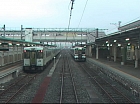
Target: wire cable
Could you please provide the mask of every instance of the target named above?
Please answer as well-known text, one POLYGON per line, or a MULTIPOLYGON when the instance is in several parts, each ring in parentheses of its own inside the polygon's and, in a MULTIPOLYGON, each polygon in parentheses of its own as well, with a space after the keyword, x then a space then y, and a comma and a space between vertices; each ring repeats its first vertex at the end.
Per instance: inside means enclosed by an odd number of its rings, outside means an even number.
POLYGON ((132 20, 125 23, 123 24, 125 25, 135 21, 136 19, 140 18, 140 16, 132 20))
MULTIPOLYGON (((123 26, 128 24, 137 19, 140 18, 140 16, 136 18, 123 24, 123 26)), ((116 29, 118 27, 114 27, 116 28, 113 28, 107 31, 108 32, 109 32, 116 29)))
POLYGON ((84 12, 85 11, 88 0, 87 0, 85 6, 81 17, 77 28, 78 28, 81 22, 84 12))

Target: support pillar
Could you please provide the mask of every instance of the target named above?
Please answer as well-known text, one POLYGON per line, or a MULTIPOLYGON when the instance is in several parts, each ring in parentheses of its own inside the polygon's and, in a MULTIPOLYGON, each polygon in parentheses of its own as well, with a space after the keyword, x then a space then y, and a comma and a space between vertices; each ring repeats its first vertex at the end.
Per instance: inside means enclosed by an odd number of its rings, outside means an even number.
POLYGON ((89 56, 92 57, 91 48, 91 46, 89 46, 89 56))
POLYGON ((13 58, 12 63, 16 62, 15 61, 15 53, 16 47, 15 49, 16 45, 13 45, 13 58))
POLYGON ((2 58, 1 62, 1 66, 4 66, 4 51, 2 51, 2 57, 0 58, 2 58))
POLYGON ((116 50, 117 52, 116 45, 113 46, 114 50, 114 62, 116 62, 116 55, 117 54, 116 50))
POLYGON ((98 45, 96 48, 96 59, 98 59, 98 45))
POLYGON ((135 50, 135 68, 138 68, 138 49, 136 45, 135 50))
POLYGON ((88 50, 88 46, 86 46, 86 56, 88 56, 88 52, 87 52, 88 50))
POLYGON ((123 46, 121 48, 121 57, 122 55, 121 65, 124 65, 126 61, 126 48, 127 47, 123 46))

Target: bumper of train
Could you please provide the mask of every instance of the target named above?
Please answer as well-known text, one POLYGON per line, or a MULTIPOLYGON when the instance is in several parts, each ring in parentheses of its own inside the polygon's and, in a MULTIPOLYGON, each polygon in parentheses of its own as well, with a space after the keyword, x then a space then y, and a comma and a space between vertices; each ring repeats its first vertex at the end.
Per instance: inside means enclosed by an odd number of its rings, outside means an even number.
POLYGON ((25 71, 34 71, 39 70, 43 70, 43 67, 41 66, 25 66, 23 67, 25 71))
POLYGON ((86 57, 84 56, 80 57, 76 56, 75 57, 74 56, 75 60, 81 60, 85 61, 86 59, 86 57))

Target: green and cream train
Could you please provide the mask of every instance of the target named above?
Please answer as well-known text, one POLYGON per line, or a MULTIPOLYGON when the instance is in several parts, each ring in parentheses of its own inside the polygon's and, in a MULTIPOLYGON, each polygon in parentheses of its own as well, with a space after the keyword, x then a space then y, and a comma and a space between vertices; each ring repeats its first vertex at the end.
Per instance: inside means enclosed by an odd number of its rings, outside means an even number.
POLYGON ((36 47, 37 46, 33 47, 24 47, 24 60, 23 71, 26 72, 36 72, 43 71, 47 65, 47 62, 48 64, 50 60, 51 61, 55 56, 59 54, 60 50, 60 49, 53 47, 55 48, 42 47, 44 46, 40 47, 36 47))
POLYGON ((85 54, 86 48, 84 47, 77 46, 73 48, 71 48, 71 54, 75 61, 86 61, 86 52, 85 54))

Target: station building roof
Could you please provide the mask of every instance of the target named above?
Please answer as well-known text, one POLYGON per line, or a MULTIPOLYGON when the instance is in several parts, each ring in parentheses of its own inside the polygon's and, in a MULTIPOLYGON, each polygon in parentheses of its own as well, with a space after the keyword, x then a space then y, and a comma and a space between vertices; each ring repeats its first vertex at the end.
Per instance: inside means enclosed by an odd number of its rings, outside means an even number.
POLYGON ((125 44, 129 43, 134 44, 140 44, 140 26, 138 27, 136 27, 122 31, 120 31, 104 36, 106 37, 98 38, 96 39, 95 43, 99 45, 104 45, 109 43, 110 44, 116 43, 121 44, 125 44))
POLYGON ((4 45, 8 44, 7 45, 9 44, 7 43, 17 44, 21 44, 19 45, 23 44, 34 45, 41 45, 44 46, 42 45, 47 46, 57 47, 55 45, 51 45, 40 43, 32 42, 21 40, 14 39, 2 37, 0 37, 0 43, 4 45))

